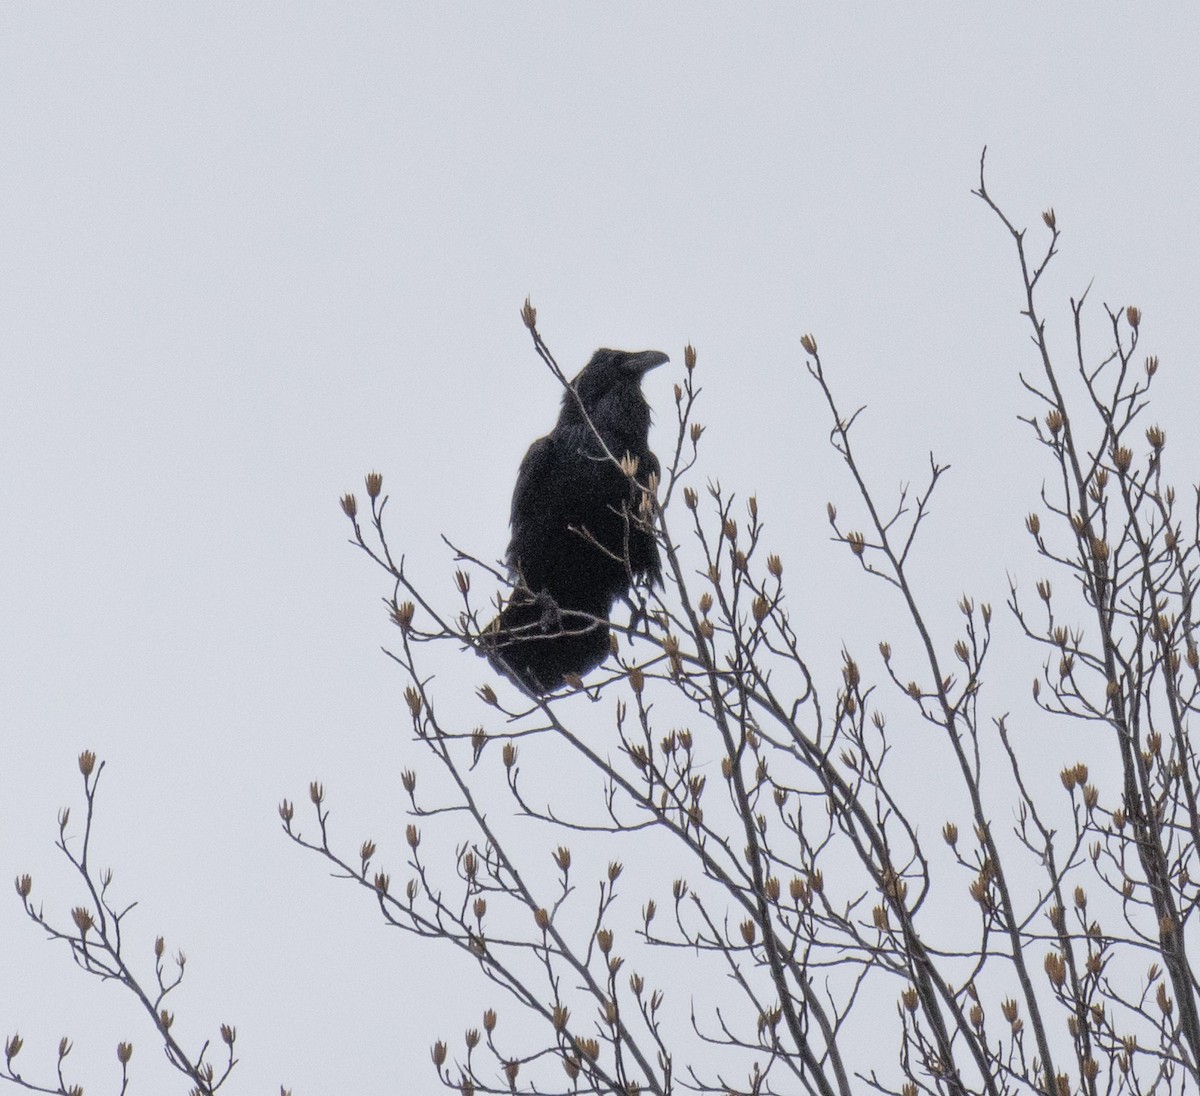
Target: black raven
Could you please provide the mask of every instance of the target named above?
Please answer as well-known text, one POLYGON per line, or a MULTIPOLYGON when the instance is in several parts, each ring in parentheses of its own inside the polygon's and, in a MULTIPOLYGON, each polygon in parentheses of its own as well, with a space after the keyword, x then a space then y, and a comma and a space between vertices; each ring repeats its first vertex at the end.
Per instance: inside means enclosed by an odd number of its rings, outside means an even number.
POLYGON ((520 466, 511 509, 512 536, 506 557, 516 589, 487 634, 493 664, 539 695, 560 687, 566 673, 583 674, 598 665, 609 653, 608 617, 615 599, 627 596, 633 582, 661 583, 659 551, 650 523, 638 515, 642 491, 618 464, 636 461, 635 480, 643 487, 660 466, 647 444, 651 413, 640 387, 643 374, 670 359, 658 351, 633 352, 599 349, 565 392, 558 420, 551 433, 533 442, 520 466))

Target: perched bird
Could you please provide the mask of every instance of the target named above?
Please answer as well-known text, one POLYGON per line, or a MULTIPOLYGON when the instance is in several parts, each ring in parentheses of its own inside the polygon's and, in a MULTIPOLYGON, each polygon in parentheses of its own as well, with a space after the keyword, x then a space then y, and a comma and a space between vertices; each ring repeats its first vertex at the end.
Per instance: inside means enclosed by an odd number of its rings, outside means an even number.
POLYGON ((512 537, 505 557, 516 589, 487 632, 492 663, 539 695, 558 689, 567 673, 583 674, 601 663, 609 652, 608 617, 615 599, 627 597, 633 583, 661 583, 661 562, 651 524, 638 515, 642 488, 661 466, 647 444, 652 414, 640 388, 643 374, 670 359, 661 352, 599 349, 570 385, 553 431, 532 444, 520 466, 511 509, 512 537), (635 485, 620 465, 636 462, 635 485))

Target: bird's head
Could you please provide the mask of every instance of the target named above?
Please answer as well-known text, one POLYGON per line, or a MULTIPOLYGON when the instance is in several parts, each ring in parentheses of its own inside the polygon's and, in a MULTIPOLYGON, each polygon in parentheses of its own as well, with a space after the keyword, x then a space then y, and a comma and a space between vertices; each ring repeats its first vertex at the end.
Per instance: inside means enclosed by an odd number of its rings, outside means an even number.
POLYGON ((602 348, 596 351, 586 366, 574 380, 573 385, 585 407, 591 407, 615 391, 639 391, 642 376, 652 369, 669 361, 668 355, 659 351, 627 351, 602 348))

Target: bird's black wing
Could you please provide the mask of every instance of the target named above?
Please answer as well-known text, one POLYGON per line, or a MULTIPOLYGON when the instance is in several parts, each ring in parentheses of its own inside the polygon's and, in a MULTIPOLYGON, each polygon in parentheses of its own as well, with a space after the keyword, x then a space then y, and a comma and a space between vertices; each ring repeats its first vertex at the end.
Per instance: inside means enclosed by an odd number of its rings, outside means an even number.
POLYGON ((540 588, 538 575, 528 573, 530 569, 536 571, 541 568, 536 557, 544 553, 547 540, 561 523, 559 517, 562 505, 558 481, 562 456, 551 434, 534 441, 521 462, 512 499, 510 518, 512 533, 506 559, 514 574, 521 572, 534 591, 540 588))

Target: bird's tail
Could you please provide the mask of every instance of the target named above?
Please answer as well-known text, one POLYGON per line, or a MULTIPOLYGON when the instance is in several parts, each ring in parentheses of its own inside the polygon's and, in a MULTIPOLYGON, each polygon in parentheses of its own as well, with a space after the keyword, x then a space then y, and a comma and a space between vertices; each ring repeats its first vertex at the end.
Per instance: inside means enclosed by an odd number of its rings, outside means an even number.
POLYGON ((563 686, 566 675, 581 676, 601 663, 610 652, 608 617, 609 605, 585 608, 560 606, 548 592, 537 593, 518 587, 481 635, 482 645, 492 666, 536 695, 543 695, 563 686))

